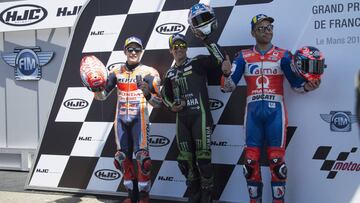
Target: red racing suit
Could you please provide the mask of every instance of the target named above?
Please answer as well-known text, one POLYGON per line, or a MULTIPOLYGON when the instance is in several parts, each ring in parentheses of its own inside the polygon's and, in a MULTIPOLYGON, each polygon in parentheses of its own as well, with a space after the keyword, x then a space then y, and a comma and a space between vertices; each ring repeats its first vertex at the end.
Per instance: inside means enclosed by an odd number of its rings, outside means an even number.
POLYGON ((148 134, 149 112, 149 103, 154 107, 160 107, 162 101, 159 95, 160 78, 158 71, 151 67, 141 64, 135 66, 131 66, 121 63, 112 65, 106 84, 105 90, 99 93, 95 93, 95 99, 104 100, 117 86, 117 101, 116 114, 114 123, 117 149, 118 151, 115 155, 115 163, 119 169, 124 173, 124 185, 129 190, 134 190, 133 181, 137 180, 139 191, 149 192, 150 188, 150 170, 151 162, 149 154, 147 138, 148 134), (141 89, 138 89, 136 81, 136 75, 140 75, 143 80, 149 84, 150 90, 149 94, 145 95, 141 89), (138 172, 136 176, 132 160, 132 153, 135 153, 137 162, 138 172))
POLYGON ((272 177, 273 202, 283 202, 285 191, 286 172, 285 159, 285 150, 287 122, 287 113, 284 102, 284 96, 283 81, 285 76, 294 90, 300 92, 304 92, 305 81, 293 73, 291 69, 291 54, 289 51, 273 46, 267 51, 262 53, 256 50, 255 46, 250 49, 242 50, 237 58, 233 60, 232 72, 230 76, 222 78, 222 89, 226 92, 234 90, 243 75, 246 81, 247 87, 247 98, 245 116, 245 128, 246 140, 245 155, 244 174, 247 180, 249 193, 251 202, 260 202, 262 191, 262 183, 259 164, 261 147, 265 144, 268 146, 267 151, 272 177))

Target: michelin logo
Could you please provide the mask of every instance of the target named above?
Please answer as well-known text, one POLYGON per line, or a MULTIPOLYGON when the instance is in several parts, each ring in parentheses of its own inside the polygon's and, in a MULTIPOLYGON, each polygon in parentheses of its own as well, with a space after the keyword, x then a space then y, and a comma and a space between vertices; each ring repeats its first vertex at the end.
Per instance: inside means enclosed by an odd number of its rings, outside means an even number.
POLYGON ((40 47, 32 47, 30 48, 15 48, 13 53, 6 53, 2 55, 3 60, 9 65, 15 68, 15 80, 40 80, 42 76, 42 72, 41 67, 44 66, 50 62, 54 55, 54 52, 42 52, 40 47))
POLYGON ((351 130, 351 124, 357 122, 358 122, 358 117, 354 115, 349 111, 330 111, 330 114, 320 114, 320 116, 325 122, 330 123, 330 130, 336 132, 350 132, 351 130))

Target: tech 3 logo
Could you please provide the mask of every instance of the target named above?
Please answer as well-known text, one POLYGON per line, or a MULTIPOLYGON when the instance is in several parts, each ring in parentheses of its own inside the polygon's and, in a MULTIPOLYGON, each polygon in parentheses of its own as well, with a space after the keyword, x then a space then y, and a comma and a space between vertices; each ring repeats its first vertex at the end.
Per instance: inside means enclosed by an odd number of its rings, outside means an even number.
POLYGON ((4 61, 9 65, 15 68, 15 80, 41 80, 42 74, 41 67, 45 65, 50 62, 54 55, 54 52, 41 52, 40 47, 32 47, 28 48, 15 48, 13 53, 6 53, 2 55, 4 61))
POLYGON ((358 122, 359 118, 355 115, 354 115, 349 111, 330 111, 330 114, 320 114, 320 116, 325 122, 330 123, 330 130, 334 132, 350 132, 351 130, 351 124, 357 122, 358 122))
POLYGON ((335 160, 328 159, 328 156, 332 148, 331 146, 319 146, 314 154, 312 159, 317 160, 323 160, 323 163, 320 169, 322 171, 328 171, 327 179, 334 179, 337 174, 339 171, 350 172, 359 172, 360 170, 360 163, 356 163, 352 161, 347 161, 348 158, 351 153, 355 153, 357 151, 357 147, 353 147, 349 152, 340 152, 335 160))

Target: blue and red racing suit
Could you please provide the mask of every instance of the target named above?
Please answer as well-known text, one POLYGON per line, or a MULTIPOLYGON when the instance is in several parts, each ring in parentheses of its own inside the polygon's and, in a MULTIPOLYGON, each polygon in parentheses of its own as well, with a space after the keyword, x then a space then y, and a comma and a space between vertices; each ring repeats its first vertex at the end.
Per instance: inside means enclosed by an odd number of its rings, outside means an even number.
POLYGON ((254 47, 250 49, 242 50, 237 58, 233 62, 231 76, 222 78, 222 89, 226 92, 233 91, 243 75, 247 84, 247 98, 245 116, 245 124, 246 142, 245 155, 244 174, 247 180, 250 198, 252 202, 257 202, 261 199, 262 185, 259 162, 260 156, 260 149, 266 141, 267 147, 267 151, 272 177, 272 185, 274 202, 283 202, 285 190, 286 172, 285 159, 285 147, 287 123, 287 113, 284 102, 284 96, 283 81, 285 76, 289 82, 292 88, 299 92, 304 92, 305 81, 293 73, 291 69, 291 54, 289 51, 273 46, 265 52, 261 53, 254 47))
POLYGON ((95 93, 95 98, 99 100, 104 100, 117 86, 117 103, 115 121, 114 120, 117 149, 115 156, 115 162, 119 168, 124 174, 124 185, 129 190, 133 190, 133 181, 137 180, 139 191, 149 192, 150 188, 150 170, 151 162, 149 154, 147 141, 149 117, 148 109, 150 104, 154 107, 160 107, 162 101, 159 95, 160 78, 158 71, 151 67, 141 64, 134 66, 119 63, 112 65, 106 84, 105 90, 101 92, 95 93), (149 84, 150 90, 149 95, 144 95, 143 91, 137 87, 136 76, 140 74, 142 79, 149 84), (132 159, 132 155, 134 151, 137 161, 138 173, 136 177, 132 159))

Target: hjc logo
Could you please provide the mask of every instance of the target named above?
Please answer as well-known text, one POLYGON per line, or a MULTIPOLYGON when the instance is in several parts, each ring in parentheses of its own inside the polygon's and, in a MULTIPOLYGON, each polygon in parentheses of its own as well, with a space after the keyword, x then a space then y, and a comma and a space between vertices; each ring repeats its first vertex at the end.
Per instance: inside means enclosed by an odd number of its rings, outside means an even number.
POLYGON ((351 130, 351 124, 357 122, 358 122, 358 117, 355 115, 351 115, 353 114, 349 111, 330 111, 330 114, 320 114, 320 117, 325 121, 329 123, 330 123, 330 130, 336 132, 350 132, 351 130))
POLYGON ((179 33, 185 30, 185 26, 181 24, 177 23, 168 23, 160 25, 156 28, 156 30, 157 32, 161 34, 170 35, 177 33, 179 33))
POLYGON ((211 145, 214 146, 227 146, 228 144, 228 142, 224 141, 219 142, 217 141, 211 141, 211 145))
POLYGON ((39 173, 49 173, 49 169, 36 169, 36 172, 39 173))
POLYGON ((75 6, 71 9, 67 7, 58 8, 56 16, 58 17, 63 16, 68 16, 77 15, 80 11, 82 7, 83 6, 75 6))
POLYGON ((170 140, 166 137, 159 135, 150 135, 148 141, 149 141, 149 145, 153 147, 162 147, 168 145, 170 142, 170 140))
POLYGON ((78 140, 81 141, 92 141, 92 137, 82 137, 80 136, 78 140))
POLYGON ((105 180, 115 180, 119 178, 120 178, 120 174, 116 171, 108 169, 101 169, 103 170, 99 170, 95 172, 95 176, 100 179, 105 180))
POLYGON ((174 181, 174 177, 166 176, 160 176, 159 175, 158 180, 165 181, 174 181))
POLYGON ((219 100, 215 99, 209 98, 209 102, 210 110, 216 110, 222 108, 224 104, 219 100))
POLYGON ((90 35, 96 35, 94 36, 103 35, 106 33, 103 31, 92 31, 91 30, 90 35))
POLYGON ((64 106, 67 108, 75 110, 79 109, 83 109, 87 107, 89 104, 86 100, 82 99, 69 99, 64 102, 64 106))
POLYGON ((0 15, 0 21, 6 24, 16 26, 22 26, 31 25, 39 22, 46 18, 47 14, 47 10, 42 7, 37 5, 25 4, 24 5, 20 5, 14 6, 4 10, 0 15))

